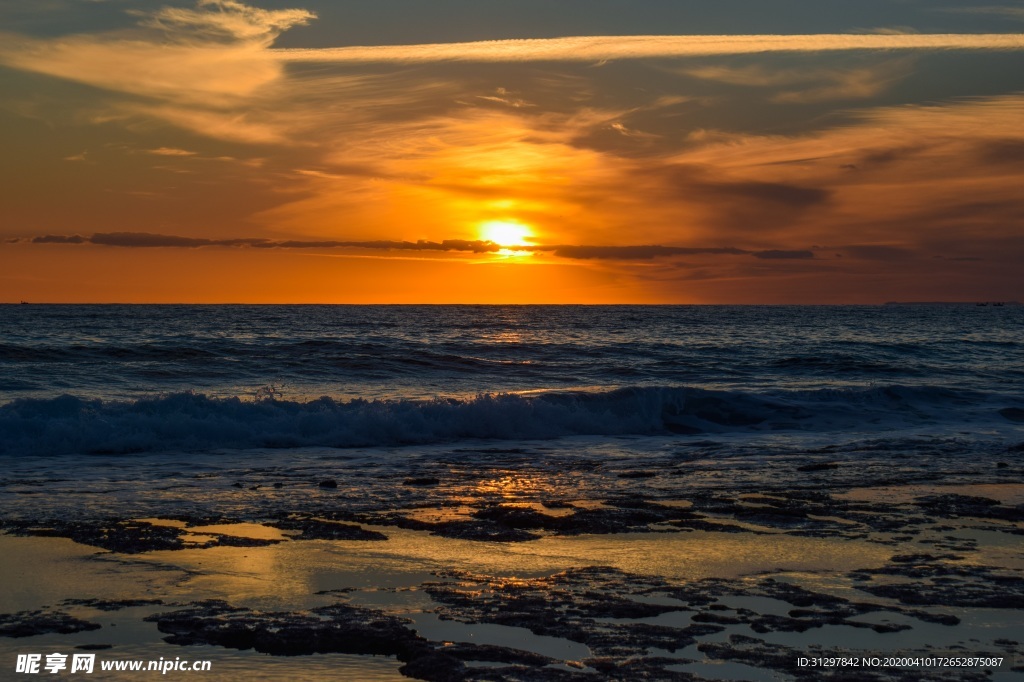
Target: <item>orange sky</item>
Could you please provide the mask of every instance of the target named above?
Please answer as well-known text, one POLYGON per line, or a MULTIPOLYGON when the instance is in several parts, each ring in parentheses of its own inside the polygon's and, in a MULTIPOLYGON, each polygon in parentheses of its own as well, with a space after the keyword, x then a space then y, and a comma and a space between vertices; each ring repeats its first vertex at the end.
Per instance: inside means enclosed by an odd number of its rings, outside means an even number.
POLYGON ((109 6, 68 30, 58 20, 86 10, 76 0, 12 17, 0 41, 3 207, 0 216, 0 301, 147 302, 875 303, 890 300, 1004 300, 1024 298, 1020 265, 1024 260, 1024 75, 1019 17, 989 6, 977 8, 978 32, 952 31, 964 15, 931 12, 929 30, 880 28, 794 25, 793 33, 689 35, 669 30, 616 36, 615 16, 607 17, 607 32, 564 38, 524 32, 520 41, 480 42, 493 36, 468 24, 457 39, 438 40, 445 2, 417 41, 323 43, 334 20, 328 5, 266 10, 231 0, 109 6))

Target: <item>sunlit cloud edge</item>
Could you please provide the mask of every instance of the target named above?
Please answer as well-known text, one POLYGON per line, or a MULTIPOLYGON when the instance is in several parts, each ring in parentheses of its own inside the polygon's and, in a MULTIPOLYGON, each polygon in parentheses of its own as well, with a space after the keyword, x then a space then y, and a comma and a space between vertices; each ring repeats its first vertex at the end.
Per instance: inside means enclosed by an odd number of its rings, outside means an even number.
POLYGON ((268 50, 278 60, 289 62, 321 62, 344 63, 464 61, 485 62, 548 61, 572 61, 579 62, 667 57, 689 57, 777 52, 853 51, 858 50, 980 50, 1013 51, 1024 49, 1024 34, 1014 33, 991 34, 812 34, 790 35, 707 35, 583 36, 542 39, 522 39, 430 44, 338 47, 330 48, 281 48, 268 50))

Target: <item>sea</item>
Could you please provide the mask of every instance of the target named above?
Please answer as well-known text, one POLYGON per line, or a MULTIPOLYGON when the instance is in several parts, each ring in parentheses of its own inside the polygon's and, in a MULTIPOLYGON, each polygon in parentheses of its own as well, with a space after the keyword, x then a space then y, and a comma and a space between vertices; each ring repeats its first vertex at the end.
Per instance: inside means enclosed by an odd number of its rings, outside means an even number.
MULTIPOLYGON (((429 587, 485 579, 558 580, 564 570, 584 577, 572 593, 613 588, 596 612, 560 606, 600 630, 635 626, 649 633, 698 624, 688 612, 638 620, 611 617, 633 580, 732 581, 737 611, 788 614, 793 606, 764 596, 763 585, 789 581, 820 593, 860 596, 870 568, 923 574, 922 594, 989 593, 1013 582, 1021 565, 1019 533, 1005 518, 1019 518, 1024 450, 1024 307, 1009 305, 761 306, 502 306, 0 305, 0 582, 0 608, 10 623, 55 608, 104 625, 93 633, 0 640, 0 663, 13 666, 17 655, 95 647, 101 660, 211 658, 219 679, 401 680, 401 660, 357 654, 273 657, 218 647, 178 647, 144 617, 186 604, 230 603, 278 616, 341 600, 398 616, 429 641, 489 644, 580 662, 593 654, 579 634, 483 622, 470 609, 450 621, 429 587), (89 605, 112 599, 140 605, 112 612, 89 605), (603 588, 602 571, 622 571, 603 588)), ((915 620, 911 634, 834 625, 758 636, 793 651, 861 650, 872 655, 940 646, 977 653, 1009 651, 1021 626, 1017 610, 956 609, 958 628, 915 620)), ((652 638, 653 664, 711 679, 775 681, 779 672, 703 654, 703 643, 670 652, 652 638)), ((514 602, 565 604, 544 591, 515 597, 514 602)), ((752 631, 744 625, 700 641, 723 643, 752 631)))
POLYGON ((39 305, 0 305, 0 457, 33 458, 64 455, 126 455, 271 449, 284 459, 289 449, 403 447, 466 442, 547 441, 576 437, 655 437, 698 441, 714 436, 805 436, 817 441, 905 436, 908 431, 970 442, 1011 441, 1020 433, 1024 411, 1024 305, 743 306, 39 305))

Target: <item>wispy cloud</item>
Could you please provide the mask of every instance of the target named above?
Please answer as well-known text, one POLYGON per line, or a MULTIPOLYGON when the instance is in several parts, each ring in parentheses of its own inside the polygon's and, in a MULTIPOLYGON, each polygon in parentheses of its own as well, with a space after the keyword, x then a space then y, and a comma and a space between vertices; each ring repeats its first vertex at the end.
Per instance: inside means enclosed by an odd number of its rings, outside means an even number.
POLYGON ((1016 6, 1008 6, 994 5, 992 6, 956 7, 939 8, 937 11, 949 13, 991 15, 1020 20, 1024 21, 1024 7, 1016 6))
POLYGON ((153 149, 145 150, 149 154, 161 156, 180 157, 189 157, 196 156, 197 152, 177 148, 163 147, 153 149))
POLYGON ((300 9, 267 10, 249 6, 235 0, 197 0, 196 9, 173 7, 165 7, 151 13, 135 10, 134 14, 142 17, 141 25, 162 29, 174 37, 184 30, 197 37, 215 40, 232 40, 252 41, 269 46, 280 33, 298 25, 302 25, 317 17, 314 13, 300 9))
POLYGON ((239 105, 265 87, 283 77, 283 65, 267 49, 281 32, 312 20, 316 15, 304 10, 264 10, 248 6, 234 0, 198 0, 195 8, 166 7, 153 12, 131 10, 139 19, 138 28, 92 34, 82 34, 53 38, 37 38, 0 31, 0 65, 82 83, 116 93, 150 99, 170 106, 188 108, 198 115, 200 111, 214 112, 239 105))
POLYGON ((364 63, 461 61, 492 62, 548 61, 599 62, 608 60, 750 54, 778 52, 816 52, 866 50, 1024 50, 1024 34, 811 34, 807 35, 677 35, 645 36, 585 36, 545 39, 507 40, 409 45, 365 46, 311 49, 271 49, 277 59, 290 62, 364 63))
POLYGON ((681 69, 681 73, 697 78, 742 86, 775 89, 782 87, 789 88, 771 96, 771 101, 785 103, 807 103, 849 99, 862 99, 876 96, 912 73, 912 60, 897 59, 870 66, 839 68, 824 68, 818 67, 773 69, 760 65, 737 67, 718 65, 707 65, 681 69), (793 90, 792 86, 806 86, 793 90))
POLYGON ((39 39, 0 33, 0 63, 10 67, 74 81, 112 91, 155 98, 212 105, 226 104, 252 94, 259 88, 277 79, 282 73, 282 66, 257 44, 240 43, 228 45, 212 44, 161 44, 155 41, 136 39, 112 39, 108 37, 76 36, 58 39, 39 39))

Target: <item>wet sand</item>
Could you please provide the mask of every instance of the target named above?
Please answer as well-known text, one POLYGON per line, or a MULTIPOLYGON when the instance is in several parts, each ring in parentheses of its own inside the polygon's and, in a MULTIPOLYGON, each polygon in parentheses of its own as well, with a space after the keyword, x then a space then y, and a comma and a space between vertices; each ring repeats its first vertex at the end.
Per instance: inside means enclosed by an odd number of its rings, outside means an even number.
POLYGON ((83 646, 108 659, 176 657, 211 660, 216 679, 491 680, 810 680, 822 678, 880 680, 1010 680, 1024 677, 1021 638, 1024 627, 1024 470, 1019 449, 993 452, 987 461, 932 457, 925 466, 902 460, 886 475, 884 453, 854 463, 831 452, 772 459, 735 458, 731 477, 698 456, 676 457, 670 466, 623 456, 610 458, 597 468, 580 459, 575 472, 561 461, 557 475, 541 476, 527 451, 488 452, 492 466, 398 467, 360 478, 337 451, 274 471, 233 461, 199 469, 181 461, 150 504, 136 504, 145 497, 126 470, 82 482, 62 500, 44 497, 66 483, 53 479, 34 495, 19 495, 41 479, 8 478, 0 550, 2 660, 12 669, 17 653, 73 653, 83 646), (798 665, 800 657, 913 655, 1002 657, 1001 667, 816 669, 798 665), (198 492, 173 487, 189 478, 198 492), (129 492, 105 503, 115 489, 129 492), (77 513, 53 513, 64 504, 77 513))

